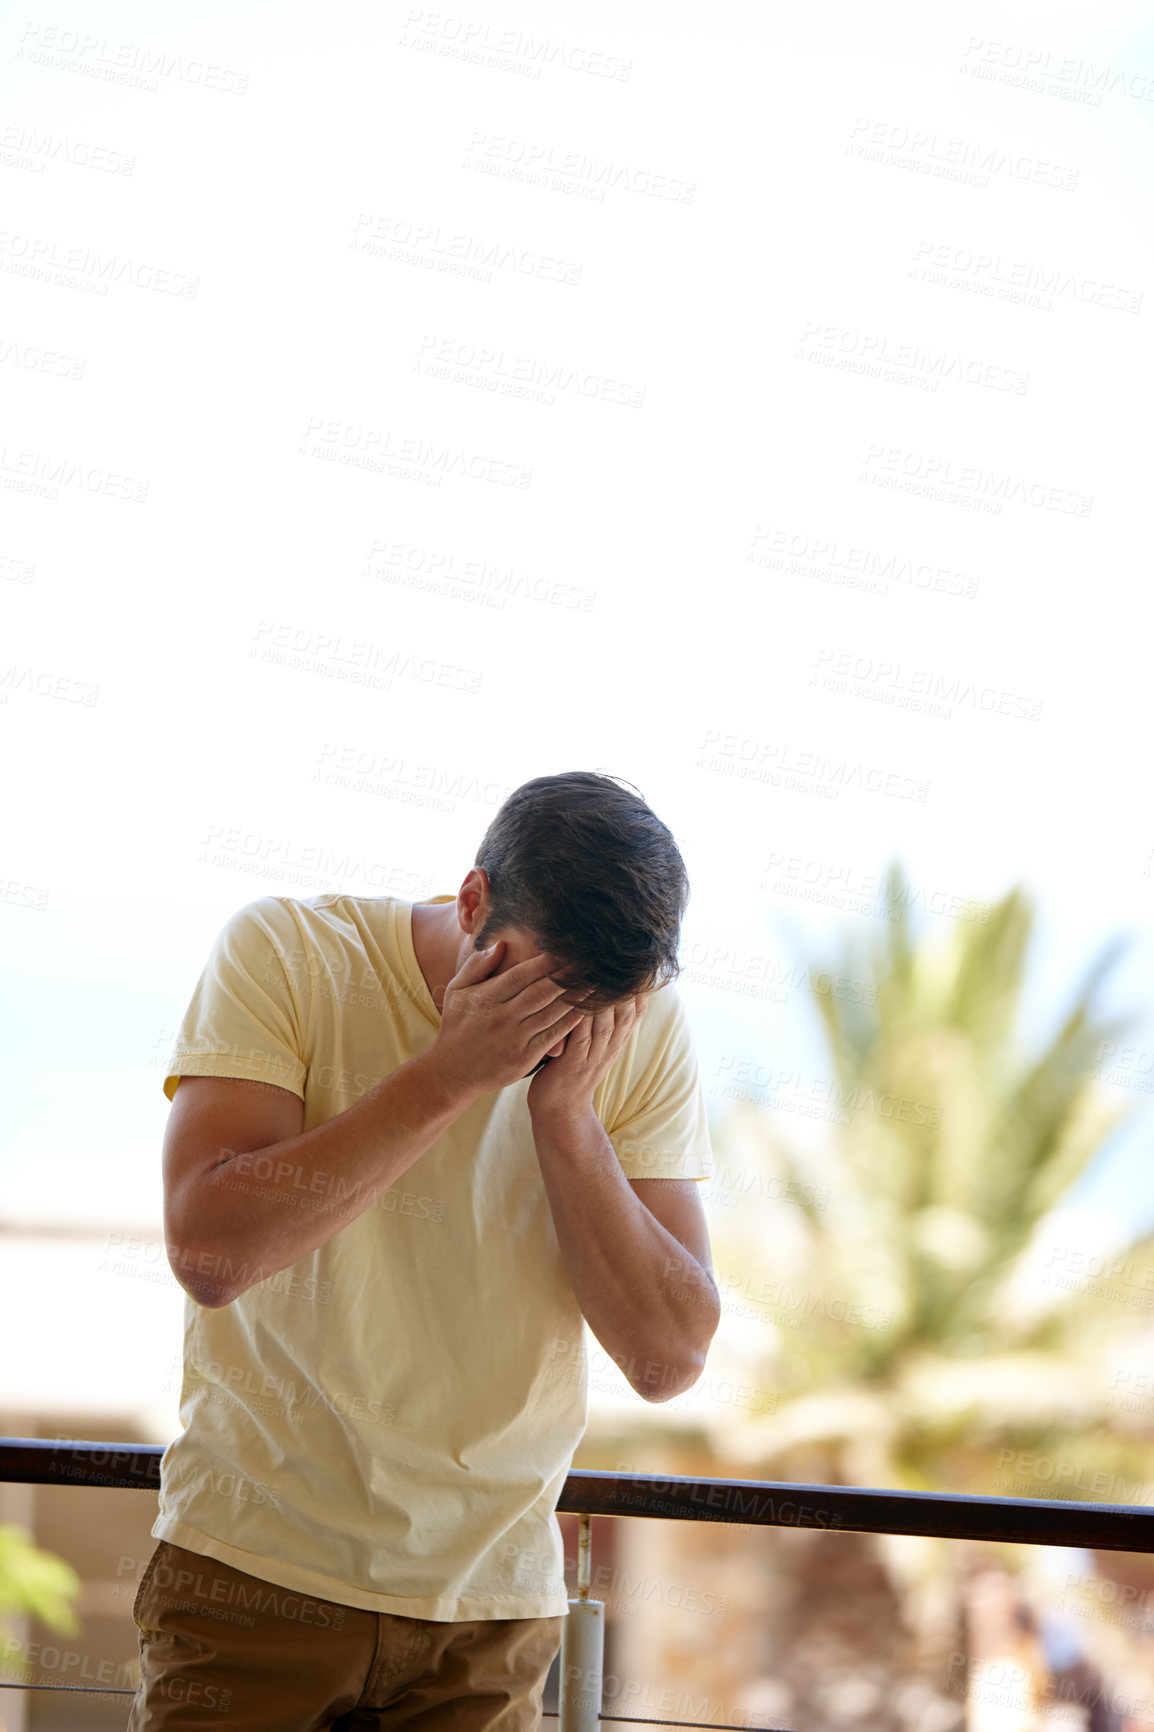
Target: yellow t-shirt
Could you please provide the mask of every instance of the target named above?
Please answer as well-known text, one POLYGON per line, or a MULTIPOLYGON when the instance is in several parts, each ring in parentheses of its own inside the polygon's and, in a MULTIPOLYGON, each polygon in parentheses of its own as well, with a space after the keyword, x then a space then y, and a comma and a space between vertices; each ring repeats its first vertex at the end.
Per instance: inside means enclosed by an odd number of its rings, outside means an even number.
MULTIPOLYGON (((566 1595, 555 1506, 587 1417, 584 1323, 559 1250, 532 1137, 524 1080, 480 1097, 377 1201, 320 1247, 218 1309, 186 1301, 181 1433, 163 1454, 160 1513, 151 1533, 284 1588, 365 1609, 441 1621, 565 1615, 566 1595)), ((222 929, 181 1026, 163 1087, 171 1100, 181 1076, 260 1077, 302 1097, 307 1130, 344 1111, 400 1065, 432 1045, 441 1020, 412 948, 410 903, 391 898, 328 895, 303 900, 267 895, 245 906, 222 929)), ((711 1178, 713 1166, 703 1098, 685 1013, 673 986, 654 991, 646 1014, 593 1099, 626 1176, 711 1178)), ((233 1176, 259 1193, 273 1166, 259 1151, 236 1158, 233 1176)), ((322 1202, 331 1175, 298 1172, 303 1207, 322 1202)))

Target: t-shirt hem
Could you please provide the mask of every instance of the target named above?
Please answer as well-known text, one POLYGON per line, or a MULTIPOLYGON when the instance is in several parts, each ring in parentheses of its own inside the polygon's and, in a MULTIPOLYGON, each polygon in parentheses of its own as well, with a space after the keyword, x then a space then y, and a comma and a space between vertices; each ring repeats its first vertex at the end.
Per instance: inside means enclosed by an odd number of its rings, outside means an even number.
POLYGON ((315 1598, 368 1611, 450 1623, 505 1619, 567 1616, 568 1601, 547 1596, 501 1596, 452 1599, 427 1599, 387 1595, 358 1588, 309 1568, 245 1551, 193 1527, 173 1516, 159 1515, 151 1530, 152 1537, 211 1558, 276 1587, 315 1598))
POLYGON ((673 1178, 696 1180, 707 1180, 715 1177, 715 1167, 710 1157, 676 1152, 618 1152, 619 1165, 628 1179, 673 1178))
POLYGON ((165 1094, 170 1101, 174 1098, 177 1084, 182 1076, 199 1076, 226 1079, 232 1078, 260 1080, 288 1090, 304 1101, 305 1097, 304 1084, 306 1069, 302 1063, 299 1076, 290 1081, 291 1073, 271 1074, 268 1064, 249 1064, 237 1059, 214 1059, 191 1055, 186 1059, 177 1054, 174 1059, 181 1067, 177 1070, 172 1070, 165 1076, 163 1086, 165 1094))

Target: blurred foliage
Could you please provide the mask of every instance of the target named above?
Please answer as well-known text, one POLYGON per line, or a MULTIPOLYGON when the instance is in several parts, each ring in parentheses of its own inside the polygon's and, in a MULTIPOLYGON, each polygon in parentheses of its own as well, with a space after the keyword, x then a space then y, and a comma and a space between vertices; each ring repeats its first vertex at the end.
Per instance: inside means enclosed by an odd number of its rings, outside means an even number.
MULTIPOLYGON (((12 1524, 0 1524, 0 1621, 15 1615, 31 1615, 61 1634, 75 1635, 80 1627, 71 1604, 81 1589, 81 1581, 74 1569, 62 1558, 35 1545, 25 1530, 12 1524)), ((12 1644, 14 1639, 10 1638, 5 1644, 4 1675, 22 1680, 31 1677, 31 1668, 12 1644)))
POLYGON ((37 1547, 23 1529, 10 1524, 0 1524, 0 1614, 30 1614, 60 1633, 75 1634, 79 1627, 71 1603, 80 1590, 80 1578, 70 1565, 57 1555, 37 1547))
POLYGON ((823 1109, 834 1126, 827 1148, 803 1153, 782 1129, 787 1117, 757 1104, 737 1107, 718 1137, 719 1187, 743 1185, 779 1199, 770 1210, 715 1211, 713 1239, 718 1281, 747 1318, 764 1312, 756 1369, 766 1387, 781 1392, 772 1416, 717 1427, 713 1445, 777 1477, 1118 1502, 1144 1500, 1150 1465, 1146 1422, 1126 1414, 1110 1381, 1111 1360, 1154 1304, 1154 1243, 1136 1244, 1127 1255, 1135 1269, 1147 1253, 1153 1283, 1144 1295, 1132 1274, 1110 1281, 1025 1279, 1035 1231, 1133 1110, 1121 1107, 1096 1077, 1102 1054, 1132 1019, 1102 1019, 1094 1001, 1122 946, 1113 944, 1094 962, 1041 1050, 1023 1052, 1016 1035, 1034 918, 1031 900, 1018 888, 987 909, 977 904, 945 934, 915 937, 910 920, 911 890, 896 862, 884 880, 887 918, 871 942, 842 937, 834 961, 808 971, 833 1073, 823 1109), (1035 1484, 1019 1458, 1041 1451, 1046 1470, 1035 1484), (1133 1497, 1120 1496, 1119 1483, 1133 1481, 1133 1497))

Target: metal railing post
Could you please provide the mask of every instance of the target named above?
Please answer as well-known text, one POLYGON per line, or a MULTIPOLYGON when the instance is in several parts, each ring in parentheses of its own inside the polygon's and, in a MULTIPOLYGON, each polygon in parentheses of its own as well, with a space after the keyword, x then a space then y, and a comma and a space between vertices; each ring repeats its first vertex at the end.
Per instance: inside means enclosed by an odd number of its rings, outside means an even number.
POLYGON ((589 1598, 591 1551, 591 1517, 584 1513, 580 1515, 577 1598, 569 1601, 562 1635, 560 1661, 559 1732, 599 1732, 603 1682, 604 1631, 604 1603, 589 1598))

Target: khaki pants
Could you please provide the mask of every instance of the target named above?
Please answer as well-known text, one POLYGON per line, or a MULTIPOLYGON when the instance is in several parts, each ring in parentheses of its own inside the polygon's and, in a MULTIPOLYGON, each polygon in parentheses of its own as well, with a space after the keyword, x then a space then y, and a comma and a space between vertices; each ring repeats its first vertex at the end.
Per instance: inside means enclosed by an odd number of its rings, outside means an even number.
POLYGON ((421 1717, 421 1732, 539 1732, 543 1683, 561 1642, 562 1616, 446 1623, 367 1611, 277 1588, 213 1559, 161 1540, 144 1573, 133 1609, 140 1636, 141 1679, 128 1722, 128 1732, 175 1732, 213 1727, 218 1732, 394 1732, 421 1717))

